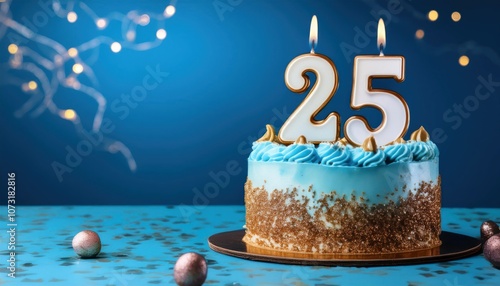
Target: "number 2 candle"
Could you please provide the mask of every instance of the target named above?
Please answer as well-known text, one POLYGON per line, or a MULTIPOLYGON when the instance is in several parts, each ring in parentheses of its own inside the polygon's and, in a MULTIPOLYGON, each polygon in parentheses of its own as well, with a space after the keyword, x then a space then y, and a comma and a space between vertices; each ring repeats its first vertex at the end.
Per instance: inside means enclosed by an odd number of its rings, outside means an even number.
POLYGON ((281 128, 278 135, 279 140, 284 143, 292 143, 303 135, 309 142, 318 143, 325 141, 336 141, 340 131, 340 119, 338 114, 333 112, 328 115, 325 119, 318 121, 314 118, 325 105, 330 101, 338 86, 338 79, 336 67, 332 61, 327 57, 320 54, 316 54, 314 50, 318 40, 318 27, 316 15, 312 17, 310 28, 310 35, 311 53, 300 55, 292 60, 287 67, 285 73, 285 83, 290 90, 296 93, 302 93, 308 89, 310 85, 310 81, 307 72, 311 72, 316 74, 316 82, 302 103, 291 115, 281 128))

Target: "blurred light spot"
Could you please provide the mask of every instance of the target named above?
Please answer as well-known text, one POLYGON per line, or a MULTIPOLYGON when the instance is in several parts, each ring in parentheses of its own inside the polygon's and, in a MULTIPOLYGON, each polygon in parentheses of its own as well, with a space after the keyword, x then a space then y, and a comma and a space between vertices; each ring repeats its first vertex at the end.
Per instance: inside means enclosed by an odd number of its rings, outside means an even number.
POLYGON ((131 30, 129 30, 128 32, 127 30, 126 37, 128 41, 134 41, 135 39, 136 34, 135 31, 131 30))
POLYGON ((68 55, 73 58, 77 56, 78 54, 78 50, 75 48, 72 48, 68 49, 68 55))
POLYGON ((121 44, 117 42, 113 42, 110 47, 112 51, 112 52, 116 53, 120 52, 122 47, 121 48, 121 44))
POLYGON ((171 5, 169 5, 165 8, 164 15, 166 17, 170 17, 174 15, 176 11, 176 10, 175 6, 171 5))
POLYGON ((462 55, 459 59, 458 61, 461 66, 467 66, 469 64, 470 60, 468 56, 464 55, 462 55))
POLYGON ((83 65, 79 63, 75 63, 72 68, 73 72, 77 74, 78 74, 82 73, 84 69, 83 65))
POLYGON ((428 19, 431 21, 436 21, 438 19, 439 15, 437 11, 436 10, 433 10, 429 11, 428 15, 428 19))
POLYGON ((79 90, 81 86, 81 84, 79 82, 75 80, 71 85, 75 90, 79 90))
POLYGON ((66 84, 72 86, 75 81, 76 80, 74 76, 68 76, 70 77, 66 78, 66 84))
POLYGON ((107 21, 105 19, 101 18, 96 21, 96 26, 100 29, 104 29, 107 25, 107 21))
POLYGON ((34 90, 37 89, 37 83, 34 81, 29 81, 28 83, 28 87, 30 90, 34 90))
POLYGON ((74 76, 70 76, 66 79, 66 83, 67 85, 72 87, 77 90, 80 89, 81 85, 74 76))
POLYGON ((461 14, 460 13, 455 11, 455 13, 454 11, 451 15, 452 20, 455 22, 456 22, 460 21, 461 17, 461 14))
POLYGON ((60 66, 64 63, 63 58, 61 55, 58 54, 54 56, 54 63, 58 66, 60 66))
POLYGON ((30 90, 27 83, 23 83, 21 86, 21 88, 24 92, 28 92, 30 90))
POLYGON ((10 44, 8 47, 8 51, 10 54, 14 54, 18 52, 18 46, 15 44, 10 44))
POLYGON ((415 34, 415 37, 420 40, 421 39, 423 38, 425 34, 423 30, 422 29, 418 29, 415 34))
POLYGON ((131 21, 132 20, 136 19, 137 15, 137 12, 135 11, 129 11, 127 14, 127 19, 128 17, 131 21))
POLYGON ((73 11, 72 11, 67 14, 67 18, 68 22, 72 23, 76 22, 78 17, 76 13, 73 11))
POLYGON ((138 24, 142 26, 145 26, 149 24, 150 23, 150 19, 149 15, 145 14, 144 14, 139 17, 139 19, 138 24))
POLYGON ((21 63, 22 62, 16 59, 11 59, 13 60, 9 61, 10 66, 14 68, 16 68, 20 66, 21 63))
POLYGON ((63 118, 69 120, 74 120, 76 117, 76 112, 72 109, 68 109, 62 112, 62 114, 63 118))
POLYGON ((160 40, 162 40, 166 38, 167 34, 166 30, 162 29, 158 29, 156 33, 156 37, 160 40))

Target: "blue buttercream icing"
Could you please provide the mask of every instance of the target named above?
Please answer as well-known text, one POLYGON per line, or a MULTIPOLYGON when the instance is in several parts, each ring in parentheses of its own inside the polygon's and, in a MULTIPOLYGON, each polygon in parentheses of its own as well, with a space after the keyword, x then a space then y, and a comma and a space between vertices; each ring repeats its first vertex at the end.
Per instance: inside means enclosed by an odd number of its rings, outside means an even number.
POLYGON ((383 150, 379 149, 375 152, 369 151, 365 151, 361 148, 355 148, 353 151, 353 156, 352 160, 354 166, 363 167, 374 167, 376 166, 385 165, 385 162, 386 156, 383 150))
POLYGON ((351 151, 344 146, 337 144, 322 143, 318 148, 318 153, 321 159, 320 163, 324 165, 335 166, 351 166, 351 151))
POLYGON ((295 143, 288 146, 282 151, 283 157, 283 161, 289 162, 293 162, 304 163, 304 162, 311 163, 317 163, 320 161, 320 157, 319 157, 314 144, 299 144, 295 143))
POLYGON ((262 142, 254 142, 252 146, 252 151, 249 157, 249 160, 258 161, 265 161, 262 159, 264 154, 269 150, 279 145, 272 142, 266 141, 262 142))
POLYGON ((438 157, 440 153, 438 148, 436 144, 430 140, 426 141, 426 142, 431 148, 433 152, 434 156, 433 158, 438 157))
POLYGON ((417 141, 408 141, 407 144, 411 151, 413 155, 413 161, 424 161, 429 160, 435 158, 435 155, 433 149, 427 142, 417 141))
POLYGON ((411 151, 407 144, 403 143, 397 143, 393 145, 386 146, 383 150, 385 152, 386 158, 386 162, 387 164, 395 162, 411 162, 413 158, 412 152, 411 151))
POLYGON ((275 162, 284 162, 315 163, 330 166, 343 166, 372 167, 394 163, 405 163, 414 161, 417 162, 431 160, 439 156, 439 151, 437 146, 430 140, 424 142, 411 140, 404 143, 400 143, 386 146, 376 152, 365 151, 360 147, 345 146, 338 142, 334 144, 328 143, 321 143, 316 147, 312 144, 299 144, 295 143, 287 146, 274 142, 254 142, 252 148, 253 150, 248 159, 252 161, 275 162))
POLYGON ((324 142, 319 144, 316 150, 317 150, 318 155, 320 158, 324 157, 324 153, 325 154, 332 148, 333 144, 331 143, 324 142))
POLYGON ((280 162, 284 161, 284 155, 282 151, 286 148, 284 145, 277 144, 273 144, 275 145, 273 148, 267 149, 263 155, 262 156, 262 161, 276 162, 280 162))

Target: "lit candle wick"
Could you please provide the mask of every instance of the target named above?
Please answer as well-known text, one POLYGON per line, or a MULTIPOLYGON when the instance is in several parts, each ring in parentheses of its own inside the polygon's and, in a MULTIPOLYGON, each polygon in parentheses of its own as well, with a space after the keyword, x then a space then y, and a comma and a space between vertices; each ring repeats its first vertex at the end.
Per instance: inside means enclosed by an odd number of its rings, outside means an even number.
POLYGON ((318 26, 317 19, 316 15, 314 15, 311 20, 310 28, 310 32, 309 41, 311 48, 311 54, 315 54, 315 51, 314 51, 316 44, 317 46, 318 38, 318 26))
POLYGON ((379 48, 380 52, 379 56, 384 56, 383 49, 385 48, 386 44, 386 34, 385 27, 383 19, 379 19, 378 26, 377 40, 377 44, 379 48))

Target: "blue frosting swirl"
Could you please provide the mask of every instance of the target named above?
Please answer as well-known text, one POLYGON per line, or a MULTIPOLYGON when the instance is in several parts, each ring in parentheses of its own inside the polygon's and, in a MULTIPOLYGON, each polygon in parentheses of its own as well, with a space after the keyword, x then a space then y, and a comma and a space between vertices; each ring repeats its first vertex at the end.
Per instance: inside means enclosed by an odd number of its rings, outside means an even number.
POLYGON ((281 162, 316 163, 328 166, 346 166, 371 167, 399 162, 424 161, 433 159, 439 156, 438 146, 429 140, 425 142, 411 140, 405 143, 401 143, 387 146, 374 152, 365 151, 360 147, 345 146, 339 143, 321 143, 317 148, 312 144, 299 144, 295 143, 287 146, 274 142, 254 142, 252 148, 253 149, 249 157, 249 161, 281 162))
POLYGON ((265 153, 269 150, 273 148, 279 144, 277 144, 267 141, 263 142, 254 142, 252 146, 252 151, 249 157, 249 160, 256 161, 263 161, 262 158, 265 153))
POLYGON ((432 148, 427 142, 417 141, 408 141, 407 143, 413 155, 413 161, 424 161, 429 160, 435 158, 435 155, 432 148))
POLYGON ((365 151, 361 148, 356 148, 353 152, 353 164, 354 166, 363 167, 373 167, 383 165, 385 165, 385 162, 386 156, 383 150, 379 149, 375 152, 367 151, 365 151))
POLYGON ((332 143, 328 143, 324 142, 319 144, 316 150, 318 154, 318 156, 322 158, 322 156, 323 158, 325 153, 329 152, 333 145, 332 143))
POLYGON ((338 144, 324 144, 322 147, 321 143, 318 149, 318 154, 320 154, 320 159, 321 159, 320 163, 324 165, 335 166, 351 166, 351 151, 346 149, 347 148, 338 144), (321 148, 321 153, 319 152, 321 148))
POLYGON ((430 146, 432 150, 434 155, 433 158, 438 157, 440 153, 438 148, 436 144, 430 140, 426 141, 426 143, 430 146))
POLYGON ((285 148, 285 146, 277 144, 275 144, 274 148, 267 149, 265 152, 262 156, 262 161, 278 162, 282 162, 284 159, 284 155, 282 152, 285 148))
POLYGON ((282 152, 283 156, 283 160, 287 162, 296 162, 301 163, 305 162, 312 163, 317 163, 320 161, 320 157, 319 157, 315 147, 313 144, 298 144, 294 143, 286 147, 282 152))
POLYGON ((384 150, 386 157, 386 162, 387 164, 395 162, 411 162, 413 158, 412 152, 411 151, 407 144, 403 143, 396 143, 398 144, 390 145, 385 147, 384 150))

